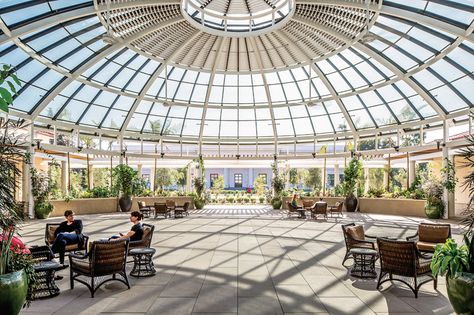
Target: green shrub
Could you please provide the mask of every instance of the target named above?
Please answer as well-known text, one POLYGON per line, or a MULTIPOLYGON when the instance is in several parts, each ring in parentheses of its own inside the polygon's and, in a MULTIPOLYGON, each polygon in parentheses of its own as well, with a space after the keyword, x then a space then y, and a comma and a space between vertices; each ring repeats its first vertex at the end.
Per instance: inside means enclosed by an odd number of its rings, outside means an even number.
POLYGON ((48 218, 49 214, 53 211, 54 207, 49 201, 43 201, 45 202, 36 203, 34 209, 36 218, 40 219, 44 219, 48 218))
POLYGON ((263 204, 265 201, 265 197, 264 196, 260 196, 259 199, 260 204, 263 204))

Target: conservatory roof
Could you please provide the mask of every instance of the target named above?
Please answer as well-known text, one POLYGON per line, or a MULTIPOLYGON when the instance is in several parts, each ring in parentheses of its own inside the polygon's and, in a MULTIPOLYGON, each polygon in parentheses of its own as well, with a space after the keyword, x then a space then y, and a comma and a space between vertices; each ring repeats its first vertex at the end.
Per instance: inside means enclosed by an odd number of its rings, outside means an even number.
POLYGON ((449 119, 464 119, 474 105, 474 82, 474 4, 472 0, 392 1, 370 0, 86 0, 5 0, 0 2, 0 61, 16 67, 17 75, 24 82, 11 110, 13 114, 47 124, 140 137, 153 136, 192 141, 279 140, 305 138, 329 135, 372 134, 406 125, 427 125, 449 119))

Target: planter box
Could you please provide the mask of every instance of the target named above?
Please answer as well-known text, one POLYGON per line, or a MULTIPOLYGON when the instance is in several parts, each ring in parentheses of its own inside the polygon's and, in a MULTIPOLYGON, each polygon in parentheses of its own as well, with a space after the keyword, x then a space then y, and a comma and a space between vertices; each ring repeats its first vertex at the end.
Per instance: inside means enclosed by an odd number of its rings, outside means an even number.
POLYGON ((110 213, 117 212, 118 202, 118 198, 85 198, 83 199, 72 199, 68 202, 61 200, 55 200, 50 202, 54 205, 54 209, 50 215, 50 217, 61 217, 64 215, 64 211, 69 210, 73 210, 77 215, 90 214, 110 213))
MULTIPOLYGON (((386 198, 359 198, 360 205, 358 210, 362 213, 384 214, 391 215, 412 216, 419 217, 426 217, 424 209, 425 204, 425 200, 386 198)), ((342 202, 346 199, 342 197, 323 197, 323 201, 327 202, 329 206, 335 205, 336 202, 342 202)), ((291 201, 291 197, 284 197, 283 202, 282 209, 287 209, 287 202, 291 201)), ((304 200, 310 200, 313 202, 319 201, 319 197, 305 197, 304 200)))
POLYGON ((426 217, 424 210, 425 204, 425 200, 403 199, 379 198, 359 198, 360 206, 360 212, 365 213, 385 214, 390 215, 412 216, 421 217, 426 217))
MULTIPOLYGON (((57 200, 51 201, 54 207, 53 211, 50 215, 50 217, 61 217, 64 215, 64 211, 69 210, 73 210, 78 215, 111 213, 118 212, 118 198, 114 197, 109 198, 94 198, 72 199, 68 202, 64 200, 57 200)), ((182 205, 186 202, 190 202, 190 209, 194 209, 193 198, 191 197, 134 197, 133 200, 132 211, 138 210, 138 201, 143 201, 148 205, 152 205, 156 202, 166 202, 166 200, 174 200, 178 205, 182 205)))

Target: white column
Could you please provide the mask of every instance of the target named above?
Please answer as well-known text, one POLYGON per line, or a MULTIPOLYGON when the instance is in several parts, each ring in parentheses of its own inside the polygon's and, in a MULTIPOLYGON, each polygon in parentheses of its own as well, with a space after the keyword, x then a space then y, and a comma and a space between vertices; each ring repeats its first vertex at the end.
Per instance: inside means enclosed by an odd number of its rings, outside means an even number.
POLYGON ((93 165, 92 165, 89 160, 89 164, 87 172, 88 177, 88 181, 90 189, 93 189, 94 187, 94 182, 93 169, 93 165))
POLYGON ((69 178, 68 169, 67 161, 61 161, 61 188, 64 195, 66 195, 69 193, 68 188, 68 176, 69 178))
POLYGON ((339 164, 335 164, 334 167, 334 186, 340 185, 339 184, 339 164))
MULTIPOLYGON (((443 144, 442 151, 443 158, 442 165, 444 169, 447 165, 447 161, 449 161, 449 151, 447 145, 447 140, 449 136, 449 126, 447 122, 448 121, 444 121, 443 128, 443 141, 442 146, 443 144)), ((447 220, 450 212, 451 212, 449 198, 449 191, 445 188, 443 188, 443 199, 445 203, 445 209, 443 218, 447 220)), ((444 173, 443 177, 443 181, 447 180, 447 173, 444 173)))
POLYGON ((138 164, 137 167, 138 177, 141 178, 142 176, 142 164, 138 164))
MULTIPOLYGON (((31 173, 30 171, 31 167, 34 167, 35 161, 35 152, 33 147, 30 144, 27 148, 27 152, 30 156, 30 164, 25 163, 24 172, 24 184, 23 182, 24 191, 23 196, 28 208, 28 215, 30 218, 34 218, 34 200, 32 192, 32 188, 31 173)), ((34 138, 34 128, 32 122, 29 127, 30 129, 29 139, 31 144, 33 144, 34 138)))
POLYGON ((253 186, 253 180, 254 182, 253 175, 253 170, 254 169, 250 168, 248 170, 248 186, 253 186))
POLYGON ((151 191, 155 191, 155 175, 156 171, 155 167, 151 167, 150 176, 150 189, 151 191))
POLYGON ((119 164, 123 164, 123 154, 122 156, 123 150, 123 138, 121 137, 119 137, 119 152, 120 150, 119 159, 119 164))
POLYGON ((408 178, 409 180, 408 183, 410 187, 415 180, 416 170, 416 161, 414 160, 410 160, 408 164, 409 165, 408 174, 408 178))
POLYGON ((387 164, 388 165, 384 165, 384 169, 383 184, 384 187, 388 192, 389 188, 389 172, 390 166, 387 164))
POLYGON ((367 193, 370 187, 369 178, 369 168, 365 167, 364 170, 364 180, 365 178, 364 187, 364 192, 367 193))
POLYGON ((227 168, 224 168, 224 178, 225 188, 230 187, 230 181, 229 168, 225 167, 227 168))

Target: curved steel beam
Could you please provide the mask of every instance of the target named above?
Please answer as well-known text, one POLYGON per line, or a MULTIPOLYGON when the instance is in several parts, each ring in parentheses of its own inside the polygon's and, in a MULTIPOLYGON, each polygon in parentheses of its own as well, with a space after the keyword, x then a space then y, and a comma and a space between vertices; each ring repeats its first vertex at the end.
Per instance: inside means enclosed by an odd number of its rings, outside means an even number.
POLYGON ((184 47, 185 47, 201 33, 199 30, 196 30, 195 33, 186 40, 171 54, 169 58, 158 67, 148 81, 136 99, 129 112, 128 113, 120 131, 120 133, 122 136, 125 132, 132 117, 138 106, 143 100, 146 94, 146 93, 155 81, 163 71, 170 63, 172 59, 180 53, 184 47))

